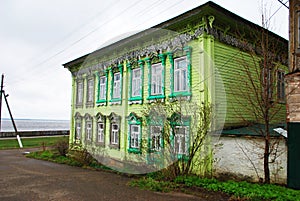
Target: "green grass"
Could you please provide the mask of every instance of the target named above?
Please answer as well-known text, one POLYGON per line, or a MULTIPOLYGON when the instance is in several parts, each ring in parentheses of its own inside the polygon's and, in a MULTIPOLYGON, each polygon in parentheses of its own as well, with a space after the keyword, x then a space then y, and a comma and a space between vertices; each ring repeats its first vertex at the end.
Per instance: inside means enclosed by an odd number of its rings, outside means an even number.
POLYGON ((181 176, 176 178, 174 182, 178 184, 182 184, 188 187, 195 186, 204 188, 213 191, 220 191, 232 195, 237 198, 245 198, 249 200, 270 200, 287 201, 291 200, 292 201, 300 201, 300 191, 289 189, 282 186, 275 185, 271 184, 262 184, 243 182, 230 181, 226 181, 222 182, 215 179, 200 178, 196 176, 181 176))
MULTIPOLYGON (((24 148, 38 147, 45 146, 53 146, 59 141, 68 138, 67 136, 63 137, 59 136, 60 137, 49 137, 31 138, 21 138, 22 143, 24 148)), ((19 145, 17 139, 1 139, 0 142, 0 150, 2 149, 6 149, 19 148, 19 145)))
POLYGON ((166 181, 156 178, 156 174, 151 174, 139 179, 130 181, 129 186, 136 186, 140 188, 154 191, 167 192, 181 188, 179 189, 183 190, 192 187, 197 187, 216 192, 222 192, 232 196, 233 200, 247 200, 254 201, 263 200, 267 201, 271 200, 284 201, 300 201, 300 191, 298 190, 289 189, 285 187, 271 184, 261 184, 244 182, 230 181, 220 181, 213 179, 202 178, 195 176, 179 176, 173 181, 166 181))

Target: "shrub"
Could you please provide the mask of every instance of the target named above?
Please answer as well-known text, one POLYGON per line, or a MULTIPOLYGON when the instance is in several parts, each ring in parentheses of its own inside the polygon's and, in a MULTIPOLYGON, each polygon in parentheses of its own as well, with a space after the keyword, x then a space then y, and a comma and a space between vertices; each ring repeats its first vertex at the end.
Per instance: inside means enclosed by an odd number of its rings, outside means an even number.
POLYGON ((60 155, 62 156, 66 156, 67 152, 68 154, 69 146, 68 139, 61 139, 63 140, 59 140, 56 144, 55 147, 60 155))

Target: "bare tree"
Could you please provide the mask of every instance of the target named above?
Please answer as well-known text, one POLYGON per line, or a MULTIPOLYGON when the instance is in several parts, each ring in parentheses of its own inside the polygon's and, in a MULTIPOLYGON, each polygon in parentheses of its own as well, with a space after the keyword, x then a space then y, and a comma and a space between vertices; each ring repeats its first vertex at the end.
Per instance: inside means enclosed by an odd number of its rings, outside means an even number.
MULTIPOLYGON (((149 139, 152 140, 150 135, 153 134, 148 122, 152 121, 151 125, 159 123, 164 126, 161 133, 163 145, 160 145, 164 148, 159 151, 164 153, 163 163, 168 164, 168 168, 165 169, 168 177, 173 178, 178 175, 185 175, 193 173, 206 175, 211 173, 209 164, 212 162, 211 156, 212 150, 208 143, 210 143, 208 136, 211 130, 212 116, 212 106, 208 103, 202 103, 199 105, 190 101, 179 99, 172 102, 156 102, 148 105, 143 111, 148 128, 149 139)), ((153 145, 150 144, 150 150, 153 145)))
MULTIPOLYGON (((238 94, 237 106, 235 110, 236 115, 242 120, 243 124, 252 126, 253 131, 264 138, 263 154, 264 182, 266 183, 270 183, 270 170, 269 166, 271 154, 275 154, 278 141, 271 141, 271 130, 272 124, 281 123, 285 121, 284 86, 284 75, 287 68, 284 64, 287 58, 287 42, 281 39, 268 31, 268 23, 264 18, 263 14, 263 27, 259 30, 255 30, 255 36, 256 40, 250 47, 247 53, 242 52, 238 60, 240 64, 241 69, 240 73, 242 78, 240 85, 235 89, 231 90, 238 94)), ((249 40, 244 42, 249 44, 249 40)))

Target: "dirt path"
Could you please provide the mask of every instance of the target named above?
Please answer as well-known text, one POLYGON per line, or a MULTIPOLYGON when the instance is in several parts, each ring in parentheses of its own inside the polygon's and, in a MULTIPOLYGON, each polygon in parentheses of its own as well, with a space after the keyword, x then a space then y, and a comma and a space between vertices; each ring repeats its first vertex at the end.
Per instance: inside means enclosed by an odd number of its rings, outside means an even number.
POLYGON ((172 193, 166 194, 140 190, 141 189, 130 187, 127 184, 130 178, 107 172, 95 171, 64 165, 57 164, 49 162, 26 158, 22 153, 27 150, 21 150, 16 149, 12 150, 0 150, 0 200, 15 200, 19 201, 24 200, 58 200, 62 201, 67 200, 81 201, 86 200, 92 201, 94 200, 113 201, 117 200, 128 201, 138 200, 171 201, 179 200, 183 201, 188 200, 203 200, 198 197, 181 193, 172 193))

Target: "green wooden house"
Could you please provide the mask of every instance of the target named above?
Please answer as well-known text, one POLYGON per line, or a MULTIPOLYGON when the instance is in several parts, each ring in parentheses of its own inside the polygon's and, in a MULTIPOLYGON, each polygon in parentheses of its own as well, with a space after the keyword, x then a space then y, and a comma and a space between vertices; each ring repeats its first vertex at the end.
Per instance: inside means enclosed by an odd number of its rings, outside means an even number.
MULTIPOLYGON (((144 111, 146 106, 158 102, 171 103, 178 100, 196 104, 209 103, 215 106, 214 130, 229 129, 244 126, 245 122, 236 114, 237 110, 242 111, 248 120, 252 118, 251 114, 238 105, 242 93, 252 93, 240 84, 245 78, 245 73, 242 69, 242 61, 251 61, 249 50, 257 40, 259 33, 262 28, 211 2, 207 3, 153 27, 113 43, 91 53, 69 62, 63 65, 72 73, 72 111, 70 139, 70 143, 83 146, 90 152, 99 156, 99 160, 105 160, 109 157, 109 163, 116 167, 121 167, 124 161, 142 162, 150 163, 145 152, 160 152, 164 146, 161 124, 151 124, 151 119, 144 123, 145 116, 144 111)), ((175 125, 174 141, 172 145, 176 151, 177 155, 188 156, 192 136, 190 136, 191 116, 188 112, 181 115, 182 121, 175 125)), ((274 82, 276 86, 275 98, 284 101, 283 78, 282 72, 286 72, 285 57, 277 59, 280 69, 276 71, 274 82)), ((267 34, 278 41, 278 47, 287 53, 287 41, 271 32, 267 34)), ((285 111, 283 107, 280 122, 285 122, 285 111)), ((212 171, 212 159, 210 165, 206 165, 205 169, 212 171)), ((151 116, 158 116, 154 112, 151 116)))

